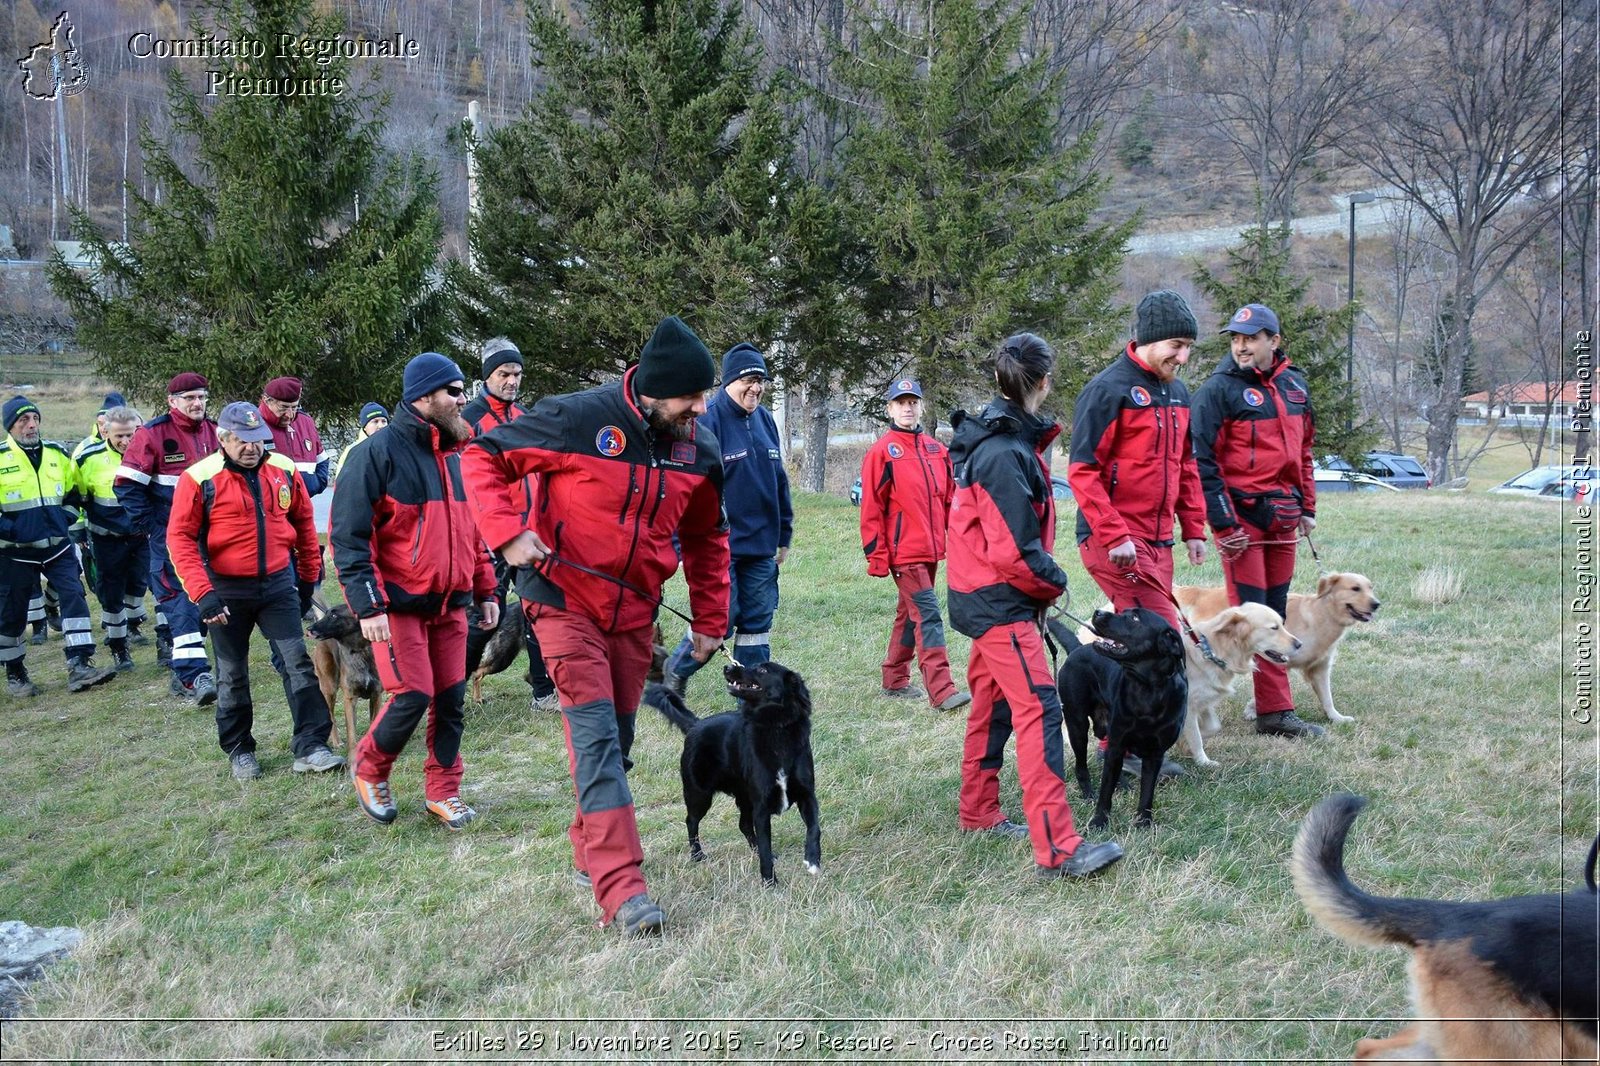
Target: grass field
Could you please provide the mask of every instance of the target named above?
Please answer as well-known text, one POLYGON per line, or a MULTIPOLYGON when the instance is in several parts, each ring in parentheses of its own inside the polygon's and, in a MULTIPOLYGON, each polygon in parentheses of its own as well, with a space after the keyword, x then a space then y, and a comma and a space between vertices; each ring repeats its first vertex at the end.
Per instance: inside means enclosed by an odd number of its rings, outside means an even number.
MULTIPOLYGON (((0 708, 6 802, 0 817, 0 918, 82 928, 84 945, 23 995, 20 1018, 3 1023, 3 1058, 727 1060, 1037 1058, 1259 1062, 1346 1057, 1358 1036, 1392 1030, 1406 1010, 1402 954, 1350 948, 1310 924, 1293 894, 1284 862, 1299 819, 1323 795, 1346 788, 1373 800, 1353 833, 1348 863, 1358 882, 1385 893, 1477 899, 1574 885, 1597 819, 1595 731, 1570 719, 1561 692, 1577 618, 1569 612, 1576 537, 1557 506, 1471 494, 1389 493, 1325 499, 1317 539, 1327 564, 1371 575, 1385 606, 1345 643, 1334 681, 1340 709, 1358 719, 1317 744, 1255 737, 1234 711, 1207 750, 1222 765, 1160 790, 1153 831, 1131 830, 1132 796, 1119 795, 1110 832, 1129 853, 1108 875, 1088 883, 1035 883, 1026 845, 961 835, 954 824, 963 720, 878 697, 878 666, 892 609, 892 587, 863 575, 852 507, 832 497, 802 498, 774 641, 775 656, 806 674, 816 701, 815 739, 824 828, 824 874, 803 873, 797 817, 775 822, 780 888, 763 889, 725 797, 702 828, 710 861, 688 863, 676 766, 681 739, 652 711, 641 714, 632 776, 651 889, 669 914, 662 941, 622 944, 569 879, 571 792, 558 717, 532 714, 516 671, 491 679, 486 705, 469 708, 465 795, 481 816, 464 834, 448 834, 422 811, 419 744, 396 767, 397 824, 382 829, 363 818, 342 778, 291 775, 288 714, 264 653, 254 663, 263 779, 244 786, 230 779, 209 712, 172 701, 146 647, 136 672, 78 698, 65 695, 59 640, 28 652, 44 696, 0 708), (1441 604, 1417 580, 1441 564, 1463 580, 1460 598, 1441 604)), ((1071 547, 1069 507, 1060 551, 1080 609, 1098 603, 1071 547)), ((690 701, 706 711, 729 703, 703 674, 690 701)), ((1007 766, 1003 800, 1020 814, 1014 770, 1007 766)), ((1214 562, 1180 581, 1220 582, 1214 562)), ((967 641, 953 636, 952 661, 964 670, 967 641)), ((1314 699, 1296 682, 1303 712, 1316 721, 1314 699)), ((1307 557, 1297 587, 1316 581, 1307 557)))

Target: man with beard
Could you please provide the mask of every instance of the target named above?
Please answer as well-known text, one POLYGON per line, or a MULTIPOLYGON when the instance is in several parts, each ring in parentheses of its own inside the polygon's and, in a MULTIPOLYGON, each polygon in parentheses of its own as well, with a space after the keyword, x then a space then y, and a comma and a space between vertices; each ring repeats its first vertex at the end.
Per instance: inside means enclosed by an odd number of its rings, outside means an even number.
MULTIPOLYGON (((462 412, 477 436, 526 413, 526 408, 516 402, 523 375, 523 359, 519 349, 507 338, 500 336, 484 342, 481 349, 481 376, 484 390, 462 412)), ((524 640, 529 660, 527 679, 532 690, 530 708, 535 711, 552 712, 559 708, 555 687, 546 667, 528 612, 523 611, 524 640)), ((528 474, 513 490, 513 499, 525 523, 533 498, 533 476, 528 474)), ((507 592, 513 583, 514 571, 497 555, 494 560, 497 578, 497 598, 503 609, 507 592)), ((481 630, 469 634, 469 661, 480 656, 490 637, 481 630)))
POLYGON ((39 408, 23 396, 13 396, 0 410, 5 436, 0 441, 0 499, 5 503, 0 515, 0 660, 5 663, 9 696, 35 696, 40 691, 28 676, 24 658, 29 600, 44 577, 60 594, 69 691, 80 691, 115 677, 115 669, 95 667, 88 606, 68 531, 77 516, 72 504, 78 495, 70 457, 61 445, 41 438, 39 408))
POLYGON ((349 453, 332 501, 330 542, 335 566, 347 601, 372 649, 379 677, 389 697, 353 751, 353 782, 360 808, 378 824, 392 824, 398 813, 389 784, 390 769, 426 712, 425 800, 427 810, 456 832, 477 816, 459 797, 464 765, 459 754, 464 727, 466 608, 476 598, 486 629, 498 623, 493 571, 464 494, 458 450, 472 435, 459 410, 466 404, 464 375, 452 361, 438 353, 422 353, 404 367, 402 398, 388 427, 349 453))
POLYGON ((693 657, 704 663, 727 633, 729 548, 721 498, 722 456, 716 438, 695 428, 717 371, 703 342, 678 317, 663 319, 621 381, 577 393, 544 398, 527 414, 472 440, 462 464, 485 541, 523 571, 518 590, 552 668, 564 715, 578 809, 569 831, 578 883, 592 890, 606 924, 614 924, 625 937, 659 935, 665 915, 646 892, 634 805, 626 778, 637 710, 651 659, 653 622, 663 583, 679 568, 674 536, 681 547, 691 606, 693 657), (530 527, 515 503, 514 488, 529 474, 538 474, 530 527))
POLYGON ((129 442, 115 475, 114 492, 126 515, 132 532, 149 538, 150 586, 157 603, 157 636, 172 671, 171 692, 206 707, 218 697, 207 659, 200 617, 194 604, 187 597, 168 556, 166 535, 173 495, 180 476, 188 466, 219 450, 214 422, 205 415, 210 393, 206 377, 188 371, 171 378, 168 387, 169 410, 138 428, 129 442))
MULTIPOLYGON (((1088 572, 1118 611, 1137 606, 1158 615, 1180 630, 1182 624, 1172 597, 1174 511, 1191 565, 1200 566, 1206 555, 1204 504, 1189 433, 1190 399, 1186 385, 1176 377, 1192 351, 1198 332, 1198 321, 1182 295, 1169 289, 1146 294, 1137 305, 1135 335, 1118 358, 1088 382, 1075 403, 1068 477, 1079 510, 1076 530, 1080 556, 1088 572)), ((1182 774, 1179 764, 1164 759, 1162 776, 1182 774)), ((1124 759, 1124 774, 1139 775, 1138 759, 1124 759)))
POLYGON ((294 773, 324 772, 344 766, 345 760, 327 749, 331 717, 305 646, 299 620, 322 576, 321 549, 315 529, 310 495, 292 460, 266 448, 275 437, 257 407, 239 401, 223 408, 217 421, 220 451, 187 468, 175 492, 167 540, 174 566, 211 633, 218 669, 219 693, 216 715, 220 748, 229 756, 232 776, 242 782, 262 776, 253 733, 253 704, 247 668, 252 630, 259 628, 282 663, 281 677, 294 728, 291 744, 294 773))

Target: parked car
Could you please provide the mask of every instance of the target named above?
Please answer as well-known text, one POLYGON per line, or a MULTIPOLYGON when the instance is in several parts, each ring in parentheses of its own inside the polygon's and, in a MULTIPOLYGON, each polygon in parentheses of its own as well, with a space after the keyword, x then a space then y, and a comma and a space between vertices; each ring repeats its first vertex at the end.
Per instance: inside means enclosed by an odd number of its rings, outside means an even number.
MULTIPOLYGON (((1059 475, 1051 475, 1052 497, 1057 500, 1069 500, 1073 499, 1071 488, 1066 478, 1059 475)), ((853 483, 850 493, 850 498, 853 505, 859 506, 862 498, 862 479, 858 476, 853 483)))
POLYGON ((1593 492, 1595 488, 1595 470, 1591 467, 1579 468, 1575 474, 1552 481, 1537 494, 1537 498, 1543 499, 1564 500, 1583 505, 1592 505, 1594 501, 1593 492))
MULTIPOLYGON (((1364 454, 1359 472, 1380 480, 1398 489, 1426 489, 1431 487, 1431 479, 1420 462, 1409 456, 1398 453, 1382 451, 1372 451, 1364 454)), ((1356 469, 1339 456, 1329 456, 1315 464, 1322 469, 1337 471, 1352 471, 1356 469)))
POLYGON ((1533 468, 1488 490, 1489 492, 1537 496, 1543 494, 1548 488, 1565 480, 1583 476, 1593 468, 1570 465, 1548 465, 1533 468))
POLYGON ((1349 469, 1346 463, 1346 469, 1339 470, 1320 467, 1315 468, 1313 472, 1317 493, 1321 496, 1329 493, 1401 491, 1398 486, 1363 472, 1349 469))

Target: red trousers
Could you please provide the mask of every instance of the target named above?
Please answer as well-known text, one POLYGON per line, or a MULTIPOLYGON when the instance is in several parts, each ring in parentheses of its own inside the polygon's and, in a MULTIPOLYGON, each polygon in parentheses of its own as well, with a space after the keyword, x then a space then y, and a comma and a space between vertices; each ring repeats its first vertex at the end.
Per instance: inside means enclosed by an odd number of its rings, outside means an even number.
POLYGON ((915 653, 931 704, 936 706, 956 692, 949 665, 944 627, 934 584, 938 564, 934 562, 902 564, 891 570, 898 593, 896 616, 882 667, 882 683, 885 688, 895 689, 905 687, 909 682, 911 661, 915 653))
POLYGON ((1134 570, 1126 570, 1112 564, 1107 557, 1106 550, 1092 537, 1079 545, 1080 557, 1089 574, 1118 611, 1136 607, 1159 615, 1181 632, 1180 619, 1175 605, 1170 598, 1173 578, 1173 550, 1171 546, 1157 547, 1135 538, 1136 560, 1134 570), (1137 579, 1133 576, 1135 572, 1150 580, 1137 579), (1149 581, 1158 582, 1159 588, 1152 586, 1149 581))
POLYGON ((373 657, 380 681, 390 696, 355 749, 356 775, 369 782, 387 780, 393 765, 425 713, 427 755, 424 765, 426 799, 439 801, 459 794, 464 769, 459 750, 464 729, 465 665, 467 620, 463 609, 442 615, 424 616, 390 612, 391 640, 372 644, 373 657))
POLYGON ((585 615, 537 604, 534 625, 546 665, 559 695, 577 806, 569 831, 576 869, 588 873, 605 923, 609 923, 622 903, 647 889, 641 870, 643 855, 627 773, 635 731, 636 713, 651 661, 653 626, 608 633, 585 615))
POLYGON ((964 829, 983 830, 999 824, 1006 817, 999 803, 999 776, 1007 739, 1016 734, 1016 756, 1025 816, 1036 863, 1049 867, 1060 866, 1081 843, 1067 799, 1064 770, 1063 715, 1059 697, 1048 665, 1040 629, 1030 622, 1019 622, 990 629, 972 641, 967 678, 972 696, 963 752, 958 824, 964 829))
MULTIPOLYGON (((1229 603, 1237 605, 1246 601, 1263 604, 1286 616, 1287 598, 1296 563, 1297 533, 1293 530, 1272 534, 1241 520, 1239 527, 1250 535, 1251 547, 1233 560, 1223 557, 1223 566, 1229 603)), ((1253 676, 1256 713, 1260 715, 1294 709, 1287 667, 1258 656, 1253 676)))

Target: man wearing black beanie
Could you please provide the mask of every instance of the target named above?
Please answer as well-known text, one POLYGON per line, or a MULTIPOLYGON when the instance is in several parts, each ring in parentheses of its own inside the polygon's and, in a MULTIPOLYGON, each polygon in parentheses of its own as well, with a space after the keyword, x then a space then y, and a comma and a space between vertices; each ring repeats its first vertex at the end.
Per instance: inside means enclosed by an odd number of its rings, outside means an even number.
POLYGON ((728 622, 729 533, 723 521, 721 451, 715 437, 696 426, 717 373, 707 346, 681 321, 672 316, 661 322, 621 381, 540 401, 525 415, 475 438, 463 453, 462 467, 484 541, 520 571, 518 590, 553 674, 564 719, 578 808, 569 830, 577 882, 591 889, 604 919, 628 937, 659 935, 666 918, 648 894, 641 869, 643 855, 627 776, 636 713, 651 660, 653 624, 661 587, 678 569, 677 539, 688 584, 693 657, 703 663, 720 644, 728 622), (535 504, 527 517, 517 508, 513 490, 528 474, 537 474, 535 504))
MULTIPOLYGON (((1182 625, 1171 598, 1175 512, 1191 566, 1205 560, 1205 511, 1189 433, 1190 399, 1187 387, 1176 375, 1189 358, 1198 334, 1198 321, 1182 295, 1169 289, 1146 293, 1137 306, 1134 335, 1120 356, 1091 380, 1076 401, 1070 448, 1069 481, 1078 506, 1077 539, 1083 565, 1118 611, 1136 606, 1165 618, 1176 630, 1182 625)), ((1138 767, 1124 762, 1125 771, 1138 774, 1138 767)))

